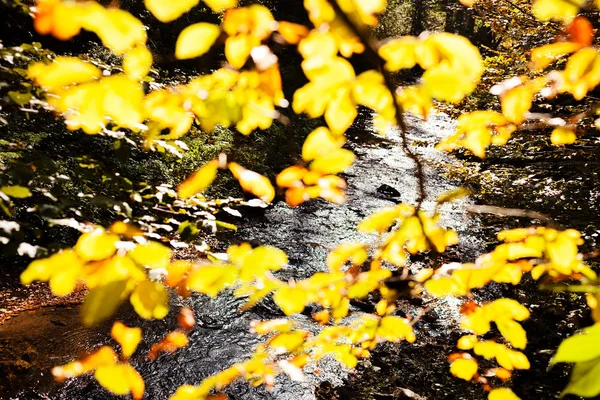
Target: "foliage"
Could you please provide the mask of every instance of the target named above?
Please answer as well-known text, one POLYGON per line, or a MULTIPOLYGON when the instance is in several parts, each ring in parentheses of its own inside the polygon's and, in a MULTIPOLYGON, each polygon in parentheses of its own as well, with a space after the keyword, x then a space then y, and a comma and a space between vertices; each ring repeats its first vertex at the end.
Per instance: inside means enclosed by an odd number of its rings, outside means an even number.
MULTIPOLYGON (((95 33, 105 47, 123 59, 120 70, 70 55, 43 54, 17 73, 31 81, 9 96, 15 104, 44 107, 61 116, 69 130, 109 137, 176 154, 187 150, 182 138, 194 126, 205 132, 232 127, 244 135, 268 129, 290 103, 285 99, 279 61, 272 48, 276 45, 296 46, 307 82, 293 93, 291 110, 326 122, 309 134, 302 148, 302 162, 284 169, 275 180, 291 207, 318 197, 337 203, 345 202, 345 181, 339 175, 356 160, 343 135, 357 118, 359 105, 375 111, 374 123, 381 135, 398 125, 407 154, 414 160, 420 195, 417 205, 401 204, 376 211, 359 224, 358 231, 378 235, 374 244, 342 243, 327 255, 327 269, 301 281, 281 281, 276 273, 287 265, 287 255, 277 248, 244 244, 229 246, 225 255, 212 253, 206 246, 196 246, 207 258, 201 262, 175 260, 166 240, 173 248, 195 242, 200 227, 235 228, 213 216, 220 210, 239 215, 230 205, 267 206, 277 195, 270 179, 220 155, 208 161, 176 187, 135 184, 117 175, 104 177, 124 187, 135 208, 126 201, 111 203, 121 220, 105 228, 62 217, 53 220, 83 231, 74 247, 32 262, 20 277, 25 285, 37 280, 48 282, 53 293, 62 297, 83 284, 89 291, 82 307, 83 323, 93 324, 109 318, 121 303, 128 300, 142 319, 163 319, 169 312, 169 296, 189 296, 192 291, 213 297, 231 287, 234 296, 247 298, 244 308, 252 307, 269 295, 287 316, 303 311, 309 304, 318 307, 312 318, 323 327, 315 333, 302 329, 288 318, 254 322, 253 331, 266 338, 249 359, 207 378, 197 386, 183 386, 174 393, 173 399, 216 399, 223 388, 240 378, 254 385, 273 385, 275 375, 283 373, 296 380, 303 379, 303 366, 329 355, 352 369, 381 342, 417 341, 412 327, 418 319, 397 315, 395 302, 400 294, 385 281, 397 271, 412 295, 463 296, 461 329, 473 332, 458 339, 458 352, 449 355, 450 371, 457 378, 482 384, 492 399, 518 399, 508 387, 492 388, 487 377, 508 381, 515 372, 531 367, 524 353, 528 337, 521 323, 531 312, 515 299, 502 298, 479 305, 472 298, 472 291, 494 282, 517 285, 527 273, 535 280, 578 281, 582 291, 590 292, 590 306, 597 310, 597 275, 583 260, 578 248, 583 242, 579 231, 549 227, 519 228, 498 233, 500 244, 471 263, 446 265, 410 275, 406 265, 410 257, 420 253, 442 253, 458 241, 457 233, 438 225, 438 209, 428 213, 421 207, 426 195, 422 163, 407 145, 404 111, 426 118, 435 101, 458 103, 474 90, 485 69, 479 50, 464 37, 449 33, 402 37, 374 45, 367 33, 387 6, 385 0, 304 0, 311 26, 276 19, 264 5, 240 6, 233 0, 204 0, 214 12, 223 13, 221 25, 199 21, 180 31, 174 54, 178 60, 202 58, 222 44, 224 66, 184 82, 158 85, 150 75, 158 58, 149 48, 143 23, 127 11, 90 1, 40 0, 31 10, 36 31, 67 41, 84 30, 95 33), (228 170, 244 190, 260 200, 207 200, 202 193, 212 184, 221 170, 228 170), (395 89, 391 73, 419 66, 424 72, 418 84, 395 89), (378 299, 373 315, 350 315, 349 302, 371 295, 378 299), (365 52, 377 64, 358 74, 349 58, 365 52), (158 208, 171 216, 160 222, 146 218, 150 209, 158 208), (181 241, 156 233, 178 231, 181 241)), ((462 146, 483 159, 488 145, 502 145, 533 116, 529 111, 535 99, 567 93, 581 101, 600 81, 600 62, 589 21, 578 14, 580 2, 557 0, 535 0, 530 11, 539 19, 566 23, 567 39, 532 49, 532 69, 545 69, 569 53, 564 69, 513 78, 492 88, 500 98, 501 111, 486 110, 463 114, 458 120, 457 133, 437 146, 448 151, 462 146)), ((86 357, 52 370, 59 381, 92 372, 99 383, 114 394, 143 398, 144 380, 128 362, 140 342, 141 330, 116 322, 110 332, 121 348, 120 355, 106 345, 86 357)), ((598 361, 595 326, 563 342, 553 362, 575 362, 573 380, 564 392, 594 397, 600 390, 593 377, 598 361)), ((49 187, 61 176, 38 177, 29 172, 23 182, 1 181, 0 207, 11 218, 13 203, 44 196, 60 202, 49 187)), ((187 333, 194 326, 189 310, 181 309, 178 328, 150 347, 148 359, 180 350, 188 344, 187 333)), ((553 127, 551 143, 562 146, 576 140, 576 124, 597 112, 593 107, 584 117, 536 119, 553 127)), ((145 7, 161 22, 173 22, 199 4, 198 0, 173 2, 146 0, 145 7)), ((438 205, 467 194, 459 190, 440 197, 438 205)), ((3 221, 2 230, 8 233, 21 227, 12 221, 3 221)), ((84 168, 92 163, 81 159, 84 168)))

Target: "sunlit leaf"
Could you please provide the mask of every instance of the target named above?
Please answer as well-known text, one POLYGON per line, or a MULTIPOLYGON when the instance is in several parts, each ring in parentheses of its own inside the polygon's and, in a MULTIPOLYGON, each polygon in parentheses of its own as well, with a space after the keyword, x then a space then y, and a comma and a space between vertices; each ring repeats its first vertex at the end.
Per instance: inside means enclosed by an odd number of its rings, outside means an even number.
POLYGON ((198 57, 209 51, 211 47, 221 34, 220 28, 214 24, 206 23, 197 23, 188 26, 181 32, 177 40, 175 54, 178 59, 185 59, 198 57))
POLYGON ((179 196, 185 199, 194 196, 195 194, 202 193, 213 182, 216 177, 218 169, 218 160, 215 159, 204 165, 190 176, 183 182, 177 188, 179 196))
POLYGON ((275 191, 269 179, 253 171, 249 170, 234 162, 230 162, 228 165, 229 169, 245 191, 249 192, 266 202, 269 203, 275 198, 275 191))
POLYGON ((49 65, 41 62, 30 65, 28 69, 28 76, 35 81, 37 85, 47 90, 54 91, 69 85, 87 82, 101 77, 102 73, 98 68, 91 63, 87 62, 75 57, 56 57, 49 65))
POLYGON ((135 351, 142 338, 142 332, 141 328, 137 327, 130 328, 118 321, 113 324, 111 331, 111 335, 117 342, 121 347, 121 352, 125 358, 129 358, 135 351))
POLYGON ((525 116, 531 107, 534 94, 530 88, 526 86, 519 86, 510 90, 503 95, 501 99, 502 111, 507 120, 514 123, 519 124, 525 120, 525 116))
POLYGON ((161 22, 171 22, 190 10, 198 4, 200 0, 179 0, 175 2, 167 0, 144 0, 146 8, 161 22))
POLYGON ((387 341, 398 342, 404 339, 408 342, 411 343, 415 342, 416 337, 411 326, 406 319, 395 316, 386 316, 381 319, 377 333, 377 335, 387 341))
POLYGON ((291 287, 285 286, 278 289, 273 296, 274 301, 282 310, 286 315, 290 315, 301 312, 303 311, 308 300, 307 293, 304 289, 297 287, 291 287))
POLYGON ((118 236, 107 232, 103 229, 97 228, 90 232, 86 232, 81 235, 74 248, 81 259, 88 261, 92 261, 101 260, 111 256, 116 252, 116 244, 119 240, 118 236))
POLYGON ((222 290, 234 283, 238 276, 238 268, 230 265, 220 266, 206 265, 208 266, 201 266, 193 270, 186 279, 186 284, 189 289, 201 293, 214 297, 222 290))
POLYGON ((110 317, 115 312, 117 308, 125 299, 129 292, 127 280, 122 280, 109 283, 92 289, 86 297, 81 308, 81 313, 84 324, 89 325, 93 325, 102 321, 110 317))
POLYGON ((130 301, 136 313, 145 319, 162 319, 168 314, 169 308, 169 294, 163 284, 146 280, 139 283, 138 284, 131 295, 130 301))
MULTIPOLYGON (((326 127, 318 127, 309 134, 304 143, 302 149, 302 156, 304 161, 311 161, 321 156, 327 155, 327 154, 340 148, 344 144, 344 140, 343 136, 334 136, 326 127)), ((281 186, 285 185, 278 185, 281 186)))
POLYGON ((520 398, 516 395, 514 393, 510 388, 494 388, 496 389, 491 390, 488 396, 488 400, 520 400, 520 398))
POLYGON ((207 5, 215 12, 221 12, 226 10, 232 8, 236 7, 238 4, 238 0, 203 0, 203 2, 207 5))
POLYGON ((573 129, 568 127, 558 127, 553 130, 550 139, 552 144, 556 145, 571 144, 573 143, 578 139, 573 129))
POLYGON ((600 372, 600 358, 592 360, 578 363, 574 365, 569 383, 561 394, 561 397, 568 394, 584 397, 596 397, 600 392, 600 380, 597 379, 600 372))
POLYGON ((543 69, 560 57, 578 50, 583 46, 579 43, 567 42, 556 42, 532 49, 531 58, 535 68, 543 69))
POLYGON ((152 55, 148 48, 145 46, 140 45, 128 52, 126 54, 123 61, 123 67, 124 71, 128 77, 134 80, 141 80, 148 74, 152 65, 153 59, 152 55))
POLYGON ((30 190, 26 187, 20 186, 4 186, 0 188, 0 191, 9 196, 15 198, 26 198, 31 196, 32 195, 30 190))
POLYGON ((160 353, 173 353, 179 349, 183 348, 187 346, 189 342, 188 338, 186 334, 180 331, 174 331, 168 333, 165 338, 158 342, 153 344, 150 348, 148 354, 148 359, 153 360, 157 358, 160 353))
POLYGON ((579 10, 579 6, 583 5, 585 1, 583 0, 535 0, 532 6, 532 12, 536 18, 542 21, 547 21, 551 19, 562 21, 566 20, 570 20, 576 16, 579 10))
POLYGON ((469 381, 474 377, 478 369, 478 365, 476 361, 472 359, 464 358, 458 358, 457 360, 453 361, 450 367, 450 372, 456 377, 464 380, 469 381))
POLYGON ((52 369, 52 373, 56 380, 60 382, 73 377, 81 375, 94 370, 100 367, 112 365, 116 363, 118 359, 117 355, 112 347, 104 346, 81 360, 74 361, 62 366, 57 366, 52 369))
POLYGON ((129 364, 115 364, 113 365, 101 366, 96 369, 94 376, 100 385, 112 393, 118 395, 124 395, 131 394, 134 400, 141 400, 144 394, 144 389, 145 387, 143 379, 139 373, 129 364))
POLYGON ((138 245, 127 254, 138 264, 153 269, 166 268, 170 261, 171 257, 171 250, 166 246, 154 241, 148 241, 147 243, 138 245))
POLYGON ((334 174, 343 172, 352 165, 356 157, 354 153, 350 150, 344 149, 335 149, 313 161, 310 165, 310 169, 325 174, 334 174))
POLYGON ((600 357, 600 324, 596 324, 587 328, 586 328, 580 333, 563 340, 551 362, 551 363, 566 362, 580 363, 593 360, 600 357))

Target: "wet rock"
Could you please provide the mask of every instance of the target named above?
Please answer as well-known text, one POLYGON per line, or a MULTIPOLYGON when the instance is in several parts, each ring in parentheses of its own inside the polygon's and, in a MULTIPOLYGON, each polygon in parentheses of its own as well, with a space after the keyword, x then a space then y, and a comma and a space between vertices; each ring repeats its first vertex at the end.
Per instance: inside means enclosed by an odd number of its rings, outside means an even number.
POLYGON ((377 193, 385 198, 399 198, 400 196, 400 192, 391 186, 386 184, 381 184, 376 190, 377 193))

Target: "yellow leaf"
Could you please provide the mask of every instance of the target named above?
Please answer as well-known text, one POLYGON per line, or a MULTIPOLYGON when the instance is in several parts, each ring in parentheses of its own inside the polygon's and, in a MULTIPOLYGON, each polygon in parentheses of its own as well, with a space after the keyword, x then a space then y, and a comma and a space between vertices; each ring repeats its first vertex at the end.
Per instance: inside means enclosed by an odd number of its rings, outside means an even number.
POLYGON ((121 352, 125 358, 129 358, 135 351, 142 338, 142 332, 141 328, 137 327, 131 328, 118 321, 113 324, 111 331, 111 335, 114 339, 121 347, 121 352))
POLYGON ((566 127, 556 127, 552 132, 550 139, 552 144, 556 145, 571 144, 573 143, 578 139, 573 129, 566 127))
POLYGON ((91 232, 87 232, 82 234, 74 247, 74 249, 82 260, 87 261, 93 261, 105 259, 113 255, 116 251, 116 244, 119 240, 118 236, 107 232, 101 228, 96 228, 91 232))
POLYGON ((281 351, 281 349, 288 352, 291 352, 297 349, 303 345, 308 333, 304 331, 292 331, 294 332, 280 333, 275 336, 268 342, 268 346, 272 347, 277 351, 281 351))
MULTIPOLYGON (((70 294, 75 288, 82 269, 81 261, 77 257, 73 256, 66 260, 62 258, 63 263, 66 261, 70 263, 62 264, 53 274, 49 281, 50 288, 53 294, 57 296, 64 296, 70 294)), ((70 253, 62 253, 66 255, 70 253)))
POLYGON ((325 113, 325 119, 333 134, 336 135, 342 135, 353 123, 357 115, 356 105, 353 101, 349 87, 342 87, 337 90, 327 106, 325 113))
POLYGON ((167 267, 171 258, 171 250, 167 247, 155 241, 148 241, 147 243, 138 245, 132 250, 128 254, 137 264, 154 269, 163 268, 167 267))
POLYGON ((216 177, 219 165, 218 160, 215 159, 207 163, 191 175, 177 187, 179 197, 186 199, 204 191, 213 182, 216 177))
POLYGON ((224 266, 215 266, 210 265, 199 267, 191 272, 190 273, 186 280, 186 284, 189 289, 214 297, 225 288, 234 284, 238 276, 238 268, 230 265, 224 266))
POLYGON ((94 370, 99 367, 111 365, 117 363, 118 359, 117 355, 112 347, 104 346, 99 349, 88 356, 81 360, 74 361, 62 366, 57 366, 52 369, 52 373, 56 380, 60 382, 86 373, 94 370))
POLYGON ((528 86, 519 86, 510 90, 501 97, 502 111, 507 120, 516 124, 521 124, 525 119, 525 115, 531 107, 534 94, 528 86))
POLYGON ((392 342, 398 342, 404 339, 410 343, 414 343, 416 337, 411 326, 406 319, 395 316, 387 316, 382 318, 379 324, 379 328, 377 330, 377 335, 383 339, 392 342))
POLYGON ((457 348, 461 350, 469 350, 473 348, 478 341, 477 336, 473 335, 466 335, 464 336, 463 336, 459 339, 457 344, 457 348))
POLYGON ((121 280, 112 282, 92 289, 86 297, 81 308, 82 321, 86 325, 92 325, 100 322, 108 318, 115 312, 117 308, 130 292, 127 280, 121 280))
POLYGON ((552 19, 562 21, 569 21, 577 15, 579 11, 579 7, 585 3, 585 0, 535 0, 532 6, 532 12, 536 18, 542 21, 547 21, 552 19))
POLYGON ((534 68, 542 69, 545 68, 558 58, 576 51, 583 47, 583 45, 579 43, 567 42, 556 42, 532 49, 531 58, 534 68))
POLYGON ((327 259, 327 265, 330 271, 334 272, 339 270, 348 260, 354 265, 360 265, 365 262, 368 257, 368 254, 364 244, 356 242, 351 243, 345 243, 340 245, 328 254, 327 259))
POLYGON ((147 34, 144 25, 135 17, 126 11, 116 8, 102 8, 102 12, 87 13, 81 18, 82 27, 87 30, 96 33, 104 45, 109 48, 118 55, 122 54, 139 44, 145 44, 147 39, 147 34))
POLYGON ((372 109, 382 114, 387 109, 393 107, 393 97, 385 85, 383 76, 378 71, 370 70, 359 75, 356 80, 353 87, 353 93, 354 101, 372 109))
POLYGON ((181 32, 177 40, 175 54, 176 58, 181 59, 186 59, 198 57, 208 52, 221 33, 220 28, 214 24, 206 23, 197 23, 188 26, 181 32))
POLYGON ((334 136, 326 127, 318 127, 309 134, 304 143, 302 149, 302 157, 304 161, 311 161, 315 159, 339 148, 344 144, 345 140, 343 136, 334 136))
POLYGON ((168 0, 144 0, 145 6, 158 20, 165 23, 170 22, 178 18, 182 15, 190 10, 198 4, 200 0, 179 0, 175 2, 168 0))
POLYGON ((20 186, 4 186, 0 188, 0 191, 9 196, 15 198, 26 198, 31 196, 32 195, 30 190, 26 187, 20 186))
POLYGON ((222 12, 228 9, 236 7, 238 3, 238 0, 203 0, 203 2, 207 5, 215 12, 222 12))
POLYGON ((301 312, 303 311, 308 300, 307 292, 301 288, 284 286, 278 289, 273 296, 274 301, 282 310, 286 315, 290 315, 301 312))
POLYGON ((472 359, 460 358, 454 361, 453 361, 450 368, 450 372, 455 376, 466 381, 470 381, 478 371, 478 365, 476 361, 472 359))
POLYGON ((356 229, 360 232, 369 233, 373 232, 382 233, 386 232, 396 221, 397 219, 401 217, 398 207, 385 207, 374 212, 360 223, 356 229))
POLYGON ((527 342, 526 332, 525 331, 520 324, 510 319, 506 320, 502 319, 503 320, 497 320, 496 324, 501 334, 503 335, 505 339, 509 341, 514 348, 525 349, 527 342))
POLYGON ((249 170, 234 162, 230 162, 228 166, 233 175, 238 181, 244 190, 251 193, 269 204, 275 197, 275 191, 269 179, 253 171, 249 170))
POLYGON ((39 86, 50 91, 55 91, 66 86, 90 81, 102 77, 102 72, 92 64, 75 57, 69 57, 63 56, 54 58, 53 63, 47 64, 40 62, 30 65, 27 72, 29 77, 39 86))
POLYGON ((169 308, 169 295, 163 284, 146 280, 139 283, 138 284, 131 295, 130 300, 131 303, 138 315, 145 319, 162 319, 168 314, 169 308))
POLYGON ((385 68, 391 71, 398 71, 402 69, 408 69, 413 68, 416 64, 415 48, 420 42, 417 38, 409 36, 388 41, 380 47, 378 51, 381 57, 386 61, 385 68))
POLYGON ((560 267, 568 267, 576 260, 578 252, 578 247, 575 241, 569 237, 565 232, 560 232, 554 240, 547 243, 546 251, 552 263, 560 267))
POLYGON ((145 387, 143 379, 139 373, 129 364, 113 364, 115 365, 102 366, 96 369, 94 376, 100 385, 112 393, 118 395, 126 395, 131 394, 134 400, 141 400, 143 396, 145 387))
POLYGON ((356 157, 352 151, 345 149, 336 149, 328 153, 317 159, 310 164, 310 170, 319 172, 325 174, 334 174, 343 172, 352 165, 356 157))
POLYGON ((253 48, 261 43, 251 36, 246 34, 240 34, 238 35, 228 37, 225 42, 225 53, 227 60, 234 68, 239 69, 243 67, 247 60, 253 48))
POLYGON ((520 398, 516 395, 514 393, 510 388, 494 388, 496 389, 491 390, 488 396, 488 400, 520 400, 520 398))
POLYGON ((123 68, 126 75, 133 80, 141 80, 148 74, 152 65, 153 59, 152 55, 148 48, 144 45, 139 45, 125 54, 123 62, 123 68))

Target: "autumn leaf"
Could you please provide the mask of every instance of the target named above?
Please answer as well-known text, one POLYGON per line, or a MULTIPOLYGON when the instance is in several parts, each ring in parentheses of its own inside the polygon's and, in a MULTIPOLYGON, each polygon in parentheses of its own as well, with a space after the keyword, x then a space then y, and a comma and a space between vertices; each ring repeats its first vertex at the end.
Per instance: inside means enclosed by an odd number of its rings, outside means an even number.
POLYGON ((120 344, 122 353, 125 358, 129 358, 135 351, 142 338, 142 332, 141 328, 137 327, 131 328, 118 321, 113 324, 111 331, 111 336, 120 344))
POLYGON ((182 15, 190 10, 198 4, 200 0, 179 0, 175 2, 167 0, 144 0, 145 6, 158 20, 165 23, 170 22, 178 18, 182 15))
POLYGON ((159 283, 146 280, 139 283, 131 294, 130 301, 136 313, 145 319, 162 319, 168 314, 169 308, 169 294, 164 286, 159 283))
POLYGON ((464 380, 469 381, 474 377, 478 369, 478 365, 476 361, 472 359, 468 358, 459 358, 452 362, 450 368, 450 372, 455 376, 459 378, 464 380))
POLYGON ((141 400, 143 396, 145 387, 143 379, 139 373, 129 364, 115 364, 113 365, 101 366, 96 369, 94 376, 100 385, 112 393, 118 395, 124 395, 131 394, 134 400, 141 400))
POLYGON ((238 181, 244 190, 251 193, 267 203, 269 203, 275 198, 275 191, 269 179, 253 171, 249 170, 234 162, 230 162, 228 166, 233 175, 238 181))
POLYGON ((125 73, 130 79, 137 80, 143 79, 149 72, 152 65, 153 59, 152 55, 148 48, 145 46, 140 45, 126 53, 123 62, 123 68, 125 73))
POLYGON ((203 166, 191 175, 183 182, 177 188, 179 196, 184 199, 189 198, 199 193, 202 193, 214 180, 217 174, 219 163, 217 159, 214 159, 203 166))
POLYGON ((552 130, 550 139, 553 145, 558 145, 571 144, 575 142, 578 138, 572 128, 566 127, 558 127, 552 130))
POLYGON ((198 57, 209 51, 211 47, 221 34, 221 32, 218 26, 208 23, 197 23, 188 26, 181 32, 177 40, 175 54, 178 59, 186 59, 198 57))

